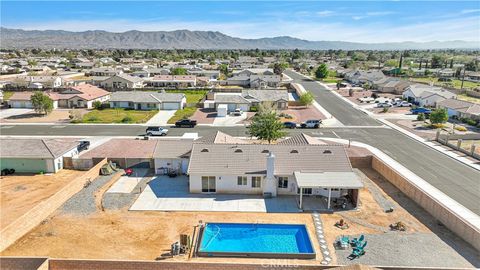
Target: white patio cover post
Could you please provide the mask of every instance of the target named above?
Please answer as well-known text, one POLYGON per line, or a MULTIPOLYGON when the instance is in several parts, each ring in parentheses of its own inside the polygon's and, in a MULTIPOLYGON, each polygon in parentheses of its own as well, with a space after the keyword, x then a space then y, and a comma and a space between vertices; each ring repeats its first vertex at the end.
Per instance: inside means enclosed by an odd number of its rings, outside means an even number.
POLYGON ((330 209, 331 203, 331 188, 329 188, 328 191, 328 204, 327 208, 330 209))
POLYGON ((302 207, 302 202, 303 192, 303 188, 300 188, 300 209, 304 209, 302 207))

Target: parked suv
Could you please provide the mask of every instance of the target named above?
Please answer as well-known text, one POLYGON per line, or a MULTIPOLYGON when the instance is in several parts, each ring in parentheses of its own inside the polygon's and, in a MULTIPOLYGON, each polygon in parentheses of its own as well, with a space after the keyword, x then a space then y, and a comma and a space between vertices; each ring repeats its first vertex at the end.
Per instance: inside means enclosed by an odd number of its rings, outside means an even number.
POLYGON ((80 143, 77 148, 78 152, 85 151, 83 150, 88 150, 89 146, 90 146, 90 142, 88 141, 80 141, 80 143))
POLYGON ((196 126, 197 122, 196 120, 182 119, 184 120, 180 120, 175 123, 175 126, 178 127, 190 127, 192 128, 196 126))
POLYGON ((301 128, 319 128, 321 123, 323 122, 320 120, 308 120, 300 124, 301 128))
POLYGON ((167 135, 168 131, 168 129, 165 129, 161 127, 148 127, 146 130, 147 137, 148 136, 163 136, 167 135))

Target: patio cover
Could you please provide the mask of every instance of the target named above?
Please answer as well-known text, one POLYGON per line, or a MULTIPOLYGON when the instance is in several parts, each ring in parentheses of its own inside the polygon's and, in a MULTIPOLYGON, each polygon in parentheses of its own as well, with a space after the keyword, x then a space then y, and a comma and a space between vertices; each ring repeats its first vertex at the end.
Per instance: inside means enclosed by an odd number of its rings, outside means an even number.
POLYGON ((293 172, 297 182, 297 186, 301 188, 330 188, 353 189, 359 189, 364 186, 362 182, 358 176, 353 172, 319 172, 311 173, 297 172, 293 172))

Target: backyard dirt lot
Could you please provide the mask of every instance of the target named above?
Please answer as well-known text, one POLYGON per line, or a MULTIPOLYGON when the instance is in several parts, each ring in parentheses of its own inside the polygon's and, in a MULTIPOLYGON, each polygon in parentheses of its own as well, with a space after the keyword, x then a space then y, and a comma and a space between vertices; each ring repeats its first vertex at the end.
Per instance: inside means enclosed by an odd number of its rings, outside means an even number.
MULTIPOLYGON (((168 254, 172 243, 179 241, 179 234, 192 234, 199 221, 206 222, 269 223, 306 224, 317 255, 316 260, 301 260, 293 262, 300 264, 319 264, 322 258, 311 214, 301 213, 186 212, 128 211, 130 204, 118 209, 113 209, 101 203, 100 197, 106 198, 108 193, 104 193, 117 179, 109 177, 99 177, 90 186, 77 194, 41 224, 0 254, 2 256, 46 256, 59 258, 100 259, 167 260, 183 261, 187 260, 217 262, 265 263, 265 259, 242 258, 189 258, 185 255, 171 258, 168 254)), ((369 252, 361 259, 368 259, 367 264, 382 265, 386 262, 393 251, 397 255, 391 258, 399 258, 407 263, 412 259, 414 265, 421 266, 421 261, 431 254, 422 250, 423 257, 419 259, 402 257, 406 250, 381 249, 382 242, 373 242, 375 235, 389 242, 392 236, 400 244, 407 245, 408 249, 419 249, 425 243, 421 241, 406 242, 401 240, 405 236, 423 234, 437 242, 431 244, 433 254, 437 245, 449 255, 455 256, 462 263, 467 264, 456 252, 462 252, 463 242, 455 244, 457 251, 438 239, 439 235, 448 241, 456 241, 449 231, 441 228, 433 218, 390 184, 372 169, 363 169, 358 172, 365 185, 360 191, 361 204, 358 211, 341 211, 334 214, 322 214, 323 227, 333 264, 345 262, 346 255, 335 250, 333 245, 336 238, 343 235, 353 236, 365 234, 372 249, 378 248, 380 252, 369 252), (400 220, 408 227, 406 232, 390 232, 389 225, 400 220), (349 224, 349 228, 344 230, 335 227, 335 223, 342 218, 349 224), (395 210, 391 213, 385 213, 385 208, 392 206, 395 210)), ((138 196, 139 192, 137 186, 131 194, 138 196)), ((118 197, 117 200, 131 200, 125 197, 118 197)))
POLYGON ((49 175, 36 175, 32 174, 3 176, 0 179, 1 198, 0 225, 3 228, 41 202, 54 194, 84 172, 69 170, 62 170, 57 173, 49 175))

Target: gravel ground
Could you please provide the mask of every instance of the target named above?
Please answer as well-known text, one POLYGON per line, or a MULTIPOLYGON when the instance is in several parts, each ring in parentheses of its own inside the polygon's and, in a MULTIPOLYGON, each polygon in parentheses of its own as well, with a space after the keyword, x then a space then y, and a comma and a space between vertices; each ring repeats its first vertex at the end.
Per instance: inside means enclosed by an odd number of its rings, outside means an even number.
POLYGON ((97 209, 95 203, 95 195, 94 197, 95 192, 107 183, 114 175, 108 175, 106 176, 100 176, 93 181, 89 186, 83 189, 79 192, 73 196, 67 201, 63 205, 61 209, 63 213, 74 214, 86 215, 94 213, 97 209))
POLYGON ((373 183, 364 173, 357 169, 355 169, 355 172, 361 177, 362 181, 371 193, 376 202, 377 202, 382 209, 387 210, 391 208, 396 208, 397 206, 396 204, 389 199, 385 197, 378 187, 378 186, 373 183))
MULTIPOLYGON (((366 254, 357 259, 351 260, 347 258, 351 253, 353 249, 341 250, 335 250, 337 257, 337 263, 341 265, 345 264, 349 265, 354 264, 399 266, 432 267, 473 267, 472 263, 478 267, 478 257, 473 261, 469 262, 454 249, 433 233, 417 233, 409 234, 396 232, 382 234, 365 235, 365 238, 368 243, 365 249, 366 254)), ((353 237, 359 237, 358 235, 353 237)))
POLYGON ((152 173, 145 175, 141 180, 136 186, 130 193, 105 193, 102 202, 104 209, 108 209, 112 210, 117 209, 121 209, 126 207, 130 207, 140 194, 145 188, 147 184, 152 178, 152 173))

